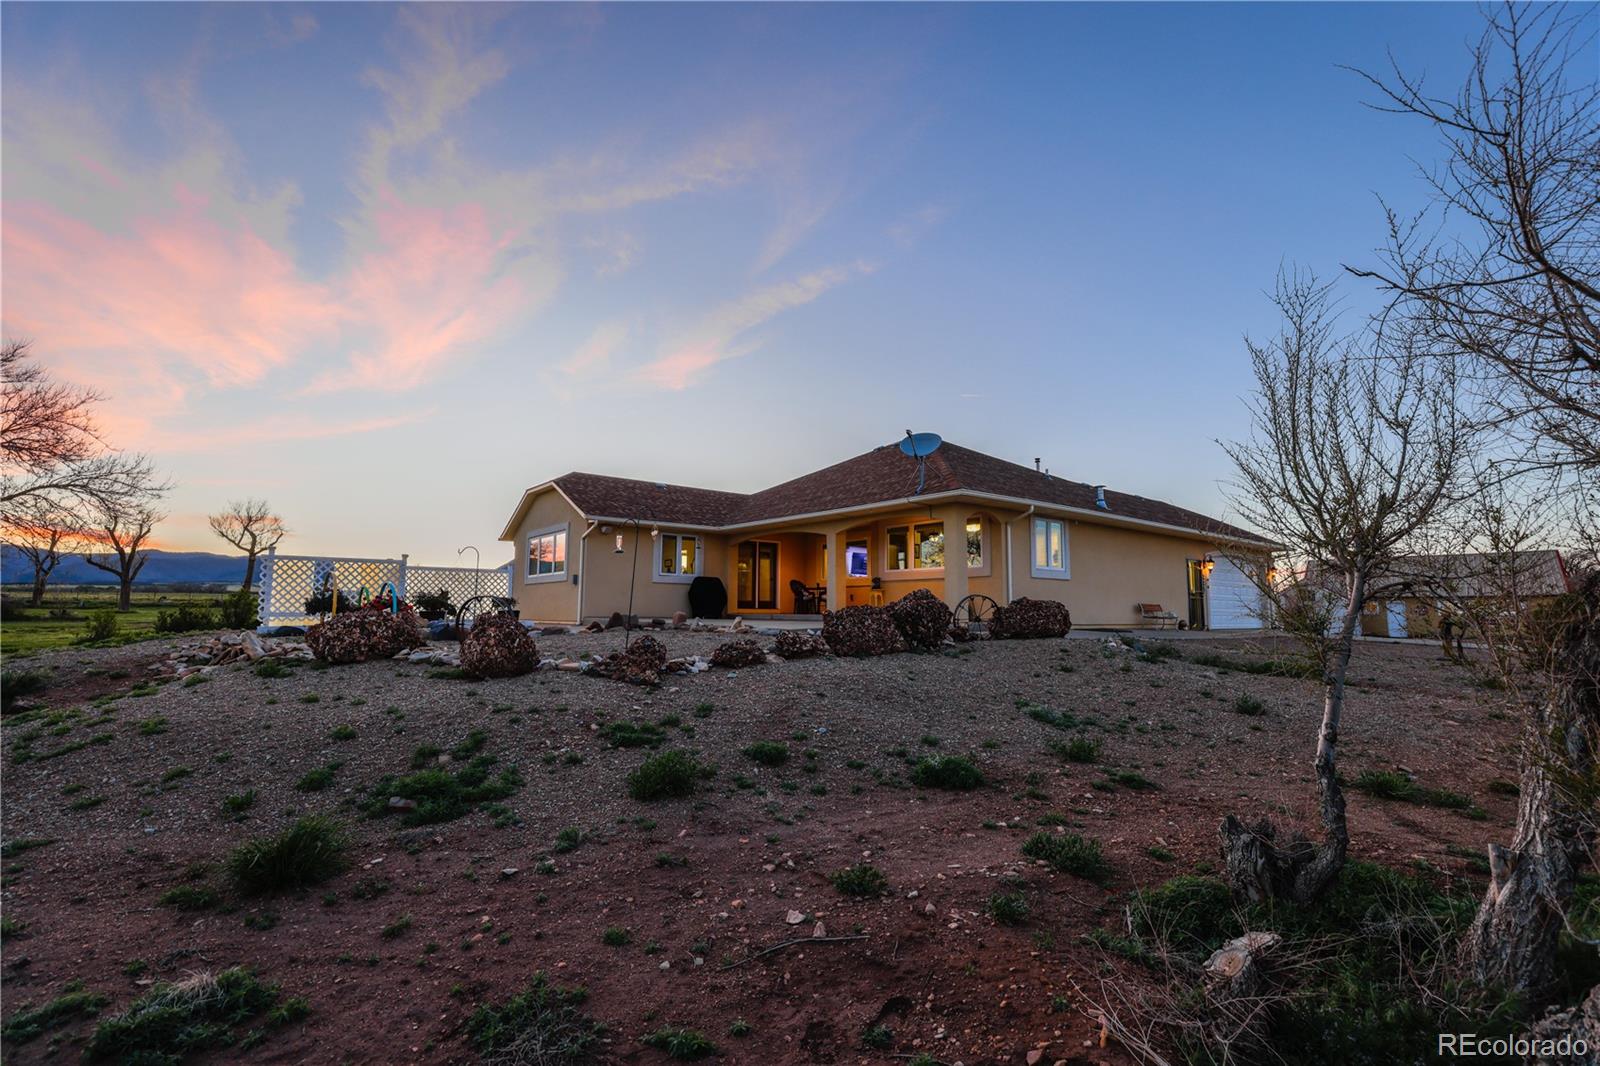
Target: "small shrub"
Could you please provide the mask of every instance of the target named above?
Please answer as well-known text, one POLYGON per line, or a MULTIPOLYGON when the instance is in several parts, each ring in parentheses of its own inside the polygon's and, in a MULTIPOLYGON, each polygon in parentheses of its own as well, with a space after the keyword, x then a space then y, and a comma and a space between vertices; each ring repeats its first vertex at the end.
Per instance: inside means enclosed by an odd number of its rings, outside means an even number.
POLYGON ((1418 784, 1404 774, 1397 771, 1366 770, 1359 774, 1351 786, 1355 790, 1380 798, 1450 809, 1470 811, 1475 808, 1470 797, 1450 790, 1425 787, 1418 784))
POLYGON ((649 801, 690 796, 695 792, 699 780, 710 775, 712 771, 686 752, 674 750, 648 758, 634 771, 628 775, 627 785, 630 796, 637 801, 649 801))
POLYGON ((199 911, 209 909, 219 903, 219 897, 214 890, 202 886, 184 885, 168 890, 157 899, 158 905, 171 907, 184 911, 199 911))
POLYGON ((9 711, 16 701, 44 690, 48 683, 47 676, 43 672, 24 670, 6 670, 0 673, 0 709, 9 711))
POLYGON ((225 796, 221 805, 222 810, 225 814, 237 816, 242 814, 254 806, 257 796, 256 790, 250 789, 240 793, 225 796))
POLYGON ((1107 781, 1114 785, 1118 785, 1137 791, 1155 791, 1161 789, 1158 784, 1145 777, 1137 771, 1117 769, 1107 769, 1105 771, 1107 781))
POLYGON ((288 829, 275 835, 255 838, 238 847, 230 854, 227 863, 230 876, 241 891, 253 894, 305 887, 326 881, 344 868, 345 835, 335 821, 321 816, 308 816, 301 819, 288 829))
POLYGON ((889 887, 887 879, 883 872, 870 864, 858 863, 832 874, 830 880, 834 887, 844 895, 860 898, 881 896, 887 892, 889 887))
POLYGON ((155 631, 161 633, 180 633, 214 629, 218 628, 217 616, 211 608, 196 603, 182 603, 171 609, 158 611, 154 625, 155 631))
POLYGON ((1242 693, 1236 697, 1232 709, 1237 713, 1248 716, 1259 716, 1265 714, 1265 704, 1259 698, 1246 693, 1242 693))
POLYGON ((235 1045, 234 1028, 271 1009, 279 997, 278 987, 266 984, 244 969, 234 968, 217 974, 197 973, 171 984, 159 984, 131 1004, 125 1011, 98 1024, 87 1044, 86 1057, 90 1059, 114 1059, 122 1063, 173 1064, 193 1053, 235 1045))
POLYGON ((395 939, 401 936, 412 927, 412 918, 408 915, 404 915, 384 926, 380 931, 380 938, 385 939, 395 939))
POLYGON ((802 630, 783 630, 774 638, 773 653, 787 660, 797 660, 825 655, 829 650, 827 644, 820 635, 802 630))
POLYGON ((1074 834, 1056 835, 1040 831, 1024 842, 1021 851, 1024 856, 1043 861, 1053 869, 1096 882, 1102 881, 1110 874, 1097 841, 1074 834))
POLYGON ((1087 737, 1074 737, 1065 742, 1051 742, 1050 749, 1069 762, 1083 764, 1093 763, 1098 759, 1101 748, 1101 742, 1087 737))
POLYGON ((786 763, 790 756, 790 751, 786 744, 776 741, 759 741, 744 748, 742 753, 753 761, 768 767, 776 767, 786 763))
POLYGON ((887 1025, 877 1024, 864 1030, 862 1037, 862 1042, 865 1047, 876 1050, 883 1050, 892 1046, 894 1039, 893 1031, 887 1025))
POLYGON ((297 781, 294 786, 296 790, 304 792, 323 791, 333 783, 334 770, 330 767, 321 767, 308 772, 297 781))
POLYGON ((627 929, 619 927, 608 927, 602 932, 601 940, 604 945, 612 947, 620 947, 625 946, 631 942, 632 938, 631 934, 627 929))
POLYGON ((976 765, 965 756, 943 756, 936 758, 925 758, 919 761, 911 772, 911 781, 920 787, 959 791, 976 789, 984 784, 983 775, 976 765))
POLYGON ((584 838, 582 831, 576 827, 566 827, 558 832, 552 850, 558 853, 566 853, 575 850, 582 842, 584 838))
POLYGON ((119 619, 116 611, 110 607, 92 612, 84 628, 83 641, 89 643, 112 640, 117 635, 119 627, 119 619))
POLYGON ((670 1058, 687 1061, 696 1060, 717 1053, 717 1048, 711 1040, 696 1030, 674 1027, 664 1027, 644 1036, 641 1041, 646 1046, 665 1052, 670 1058))
POLYGON ((412 826, 442 823, 462 817, 480 805, 494 803, 508 798, 524 785, 523 779, 515 767, 505 767, 491 777, 496 761, 493 757, 480 755, 453 769, 441 766, 420 770, 404 776, 387 776, 373 786, 361 809, 370 816, 379 817, 391 812, 389 801, 394 797, 414 802, 416 806, 402 813, 402 823, 412 826))
POLYGON ((1013 893, 997 893, 990 896, 986 904, 986 912, 999 924, 1011 926, 1021 925, 1026 921, 1029 914, 1029 906, 1025 897, 1019 892, 1013 893))
POLYGON ((259 599, 256 592, 242 589, 221 598, 217 610, 217 621, 220 627, 235 629, 255 629, 259 622, 259 599))
POLYGON ((625 650, 593 662, 587 672, 588 676, 604 678, 635 684, 653 686, 659 683, 661 672, 667 660, 666 648, 662 642, 648 635, 642 635, 633 640, 625 650))
POLYGON ((666 735, 662 728, 651 723, 625 722, 609 722, 601 731, 601 736, 607 743, 616 748, 657 747, 666 740, 666 735))
POLYGON ((48 1030, 62 1026, 78 1018, 96 1015, 110 1002, 109 997, 98 993, 90 993, 83 990, 80 983, 72 982, 61 995, 36 1007, 17 1010, 0 1028, 0 1035, 9 1044, 22 1044, 33 1040, 48 1030))
POLYGON ((336 727, 330 731, 329 738, 335 741, 348 741, 356 739, 358 735, 357 731, 354 727, 347 724, 343 724, 336 727))
POLYGON ((565 989, 548 983, 544 974, 538 973, 527 988, 503 1005, 481 1004, 467 1022, 468 1040, 486 1063, 528 1063, 543 1066, 575 1066, 590 1061, 590 1054, 601 1039, 604 1027, 579 1010, 587 995, 583 988, 565 989))

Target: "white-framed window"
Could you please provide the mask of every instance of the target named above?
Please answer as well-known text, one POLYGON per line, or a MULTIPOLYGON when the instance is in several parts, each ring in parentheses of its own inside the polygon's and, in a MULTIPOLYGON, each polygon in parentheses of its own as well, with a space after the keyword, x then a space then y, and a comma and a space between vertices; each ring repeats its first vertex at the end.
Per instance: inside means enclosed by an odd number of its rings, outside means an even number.
POLYGON ((534 532, 528 536, 525 575, 525 583, 565 580, 566 569, 568 528, 563 525, 534 532))
POLYGON ((654 579, 659 582, 676 583, 689 583, 702 572, 701 538, 695 535, 668 533, 663 533, 659 535, 656 554, 654 579))
POLYGON ((1070 558, 1066 522, 1061 519, 1037 517, 1033 520, 1032 574, 1036 578, 1070 579, 1070 558))

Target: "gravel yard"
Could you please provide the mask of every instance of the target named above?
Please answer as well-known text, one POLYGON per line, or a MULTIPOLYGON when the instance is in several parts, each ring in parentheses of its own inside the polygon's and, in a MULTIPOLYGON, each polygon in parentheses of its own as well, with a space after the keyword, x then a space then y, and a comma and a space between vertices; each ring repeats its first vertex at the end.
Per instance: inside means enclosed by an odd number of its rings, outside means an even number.
MULTIPOLYGON (((667 1062, 640 1038, 667 1025, 701 1030, 730 1062, 884 1062, 925 1052, 941 1063, 1017 1063, 1043 1045, 1043 1062, 1127 1062, 1115 1045, 1102 1049, 1079 994, 1109 962, 1082 934, 1117 925, 1119 895, 1215 860, 1217 823, 1225 812, 1313 817, 1310 758, 1321 695, 1316 682, 1196 664, 1206 654, 1256 662, 1288 653, 1283 642, 1227 639, 1164 642, 1149 635, 1144 653, 1100 640, 990 642, 868 660, 815 659, 670 677, 655 691, 558 671, 480 683, 393 661, 259 675, 247 664, 225 666, 203 680, 144 686, 148 663, 182 640, 91 651, 62 648, 18 664, 51 673, 40 711, 4 719, 4 812, 5 1014, 49 1000, 76 979, 120 1009, 154 981, 242 964, 309 1002, 310 1014, 267 1035, 248 1062, 475 1062, 465 1024, 479 1002, 507 1000, 537 972, 590 990, 585 1010, 608 1024, 601 1061, 667 1062), (303 893, 238 897, 220 870, 229 849, 311 812, 336 816, 351 836, 347 871, 303 893), (399 814, 362 811, 379 779, 422 767, 455 770, 483 756, 518 769, 525 784, 455 820, 406 829, 399 814), (632 800, 626 779, 648 756, 680 748, 717 768, 692 799, 632 800), (1099 839, 1112 874, 1098 885, 1024 859, 1020 844, 1041 828, 1099 839), (986 782, 970 792, 913 785, 918 759, 967 756, 986 782), (828 876, 863 861, 887 875, 887 895, 854 899, 835 890, 828 876), (998 925, 984 907, 1006 877, 1018 878, 1029 912, 1021 925, 998 925), (186 912, 157 902, 183 884, 215 889, 217 905, 186 912), (1090 762, 1072 762, 1052 748, 1077 736, 1100 744, 1090 762), (786 745, 787 760, 769 766, 743 753, 758 740, 786 745), (750 955, 818 928, 835 939, 750 955), (871 1049, 862 1036, 881 1025, 891 1042, 871 1049)), ((1360 644, 1341 751, 1345 775, 1402 768, 1424 785, 1464 793, 1478 808, 1458 811, 1350 795, 1352 856, 1471 877, 1461 855, 1508 836, 1516 802, 1489 787, 1515 776, 1507 753, 1515 728, 1488 692, 1429 645, 1360 644)), ((93 1020, 78 1019, 6 1051, 11 1063, 71 1059, 93 1020)), ((539 637, 541 653, 558 657, 620 648, 621 632, 539 637)), ((726 635, 665 632, 669 655, 708 654, 726 635)))

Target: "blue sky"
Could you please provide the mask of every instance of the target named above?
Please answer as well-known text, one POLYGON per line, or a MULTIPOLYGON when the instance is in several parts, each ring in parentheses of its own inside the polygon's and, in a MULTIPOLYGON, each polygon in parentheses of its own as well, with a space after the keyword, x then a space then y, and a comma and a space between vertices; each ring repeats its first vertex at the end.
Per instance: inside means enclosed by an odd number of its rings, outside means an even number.
MULTIPOLYGON (((9 5, 4 6, 4 325, 62 374, 109 392, 105 427, 119 443, 149 450, 177 481, 162 539, 171 547, 211 547, 203 516, 232 496, 266 495, 296 532, 284 550, 448 561, 467 542, 500 559, 493 540, 524 487, 573 468, 743 490, 769 485, 921 429, 1026 464, 1039 455, 1054 472, 1226 516, 1227 460, 1214 440, 1244 433, 1250 374, 1241 334, 1274 324, 1263 293, 1285 261, 1335 276, 1342 262, 1369 262, 1383 232, 1378 193, 1406 211, 1424 202, 1416 167, 1437 155, 1427 129, 1362 106, 1372 94, 1345 66, 1381 69, 1387 54, 1453 91, 1481 22, 1474 5, 1265 5, 749 6, 9 5)), ((1347 283, 1352 308, 1371 295, 1347 283)))

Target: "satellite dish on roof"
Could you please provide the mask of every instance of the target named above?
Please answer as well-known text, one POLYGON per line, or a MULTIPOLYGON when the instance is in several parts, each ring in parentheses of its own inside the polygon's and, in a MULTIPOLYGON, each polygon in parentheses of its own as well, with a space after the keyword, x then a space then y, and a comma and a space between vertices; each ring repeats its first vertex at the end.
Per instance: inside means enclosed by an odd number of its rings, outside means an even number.
POLYGON ((917 460, 918 464, 918 481, 915 494, 921 494, 925 484, 925 458, 936 450, 942 443, 942 438, 935 433, 912 433, 908 428, 905 438, 899 444, 899 448, 904 454, 917 460))
POLYGON ((939 435, 932 433, 913 433, 907 429, 905 439, 899 443, 899 448, 904 454, 920 460, 935 451, 942 443, 942 439, 939 435))

